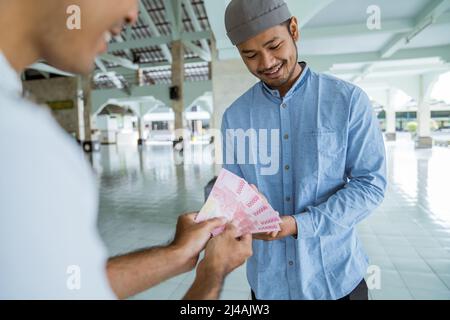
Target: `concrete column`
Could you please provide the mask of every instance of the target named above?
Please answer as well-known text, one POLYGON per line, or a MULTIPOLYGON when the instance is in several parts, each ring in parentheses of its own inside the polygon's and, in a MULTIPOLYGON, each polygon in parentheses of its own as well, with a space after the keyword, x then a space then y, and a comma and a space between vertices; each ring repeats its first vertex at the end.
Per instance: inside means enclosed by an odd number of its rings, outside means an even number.
POLYGON ((83 117, 81 112, 80 116, 78 106, 80 99, 82 103, 78 80, 76 77, 60 77, 55 78, 27 81, 23 81, 23 87, 29 98, 39 104, 44 104, 48 105, 55 119, 63 129, 75 139, 79 141, 84 140, 84 132, 80 132, 79 120, 83 117))
POLYGON ((203 124, 202 120, 196 120, 195 123, 196 128, 195 129, 197 133, 197 134, 202 135, 203 133, 203 124))
POLYGON ((220 61, 216 58, 213 58, 212 67, 213 102, 213 115, 211 121, 211 128, 220 129, 223 114, 228 107, 238 98, 259 81, 250 73, 241 59, 237 59, 220 61))
MULTIPOLYGON (((85 152, 89 152, 98 151, 100 147, 99 141, 94 141, 92 136, 91 125, 92 95, 92 75, 90 75, 81 77, 81 83, 82 95, 83 99, 78 100, 82 100, 79 104, 79 114, 83 116, 80 118, 79 122, 80 128, 80 132, 84 132, 82 133, 83 139, 80 139, 85 152)), ((77 96, 80 98, 80 90, 77 96)))
POLYGON ((142 69, 140 67, 136 72, 136 82, 138 86, 143 86, 145 81, 144 80, 144 73, 142 69))
MULTIPOLYGON (((177 40, 172 42, 172 60, 173 58, 172 67, 172 87, 178 88, 178 99, 172 100, 172 107, 175 113, 175 130, 182 129, 184 127, 183 123, 184 101, 184 52, 184 48, 183 44, 181 40, 177 40)), ((177 139, 181 137, 176 137, 177 139)))
POLYGON ((387 110, 386 111, 386 132, 385 136, 387 141, 395 141, 396 139, 396 114, 395 109, 391 108, 387 110))
POLYGON ((81 77, 78 77, 77 80, 76 102, 75 107, 76 105, 76 137, 78 142, 82 145, 83 141, 85 141, 84 119, 84 104, 83 85, 83 81, 81 77))
POLYGON ((396 139, 396 114, 395 109, 393 105, 393 93, 391 89, 387 89, 387 95, 386 116, 386 131, 385 135, 387 141, 395 141, 396 139))
POLYGON ((431 137, 431 131, 430 127, 431 117, 431 112, 430 107, 428 103, 428 93, 429 89, 432 84, 432 81, 430 81, 422 75, 420 76, 419 97, 418 103, 417 122, 418 120, 417 136, 415 144, 417 149, 423 149, 432 148, 433 144, 433 141, 431 137))
MULTIPOLYGON (((214 42, 211 44, 212 60, 211 68, 213 92, 213 109, 210 128, 213 129, 212 134, 218 133, 221 128, 223 115, 227 108, 237 99, 259 81, 259 80, 250 73, 241 59, 223 60, 219 60, 217 51, 214 42)), ((217 176, 221 168, 222 154, 222 145, 221 136, 216 135, 214 140, 215 156, 216 161, 215 172, 217 176)))
POLYGON ((145 125, 144 120, 142 116, 139 116, 138 121, 138 132, 139 134, 138 145, 143 145, 145 142, 146 141, 145 136, 145 125))

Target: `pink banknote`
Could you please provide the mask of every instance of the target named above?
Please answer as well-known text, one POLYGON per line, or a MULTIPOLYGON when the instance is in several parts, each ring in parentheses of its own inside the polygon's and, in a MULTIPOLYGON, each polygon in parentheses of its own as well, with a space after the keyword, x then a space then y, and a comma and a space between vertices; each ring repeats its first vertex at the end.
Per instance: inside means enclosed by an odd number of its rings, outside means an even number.
MULTIPOLYGON (((236 226, 240 234, 268 232, 279 231, 281 220, 278 213, 271 207, 269 203, 244 180, 226 169, 222 169, 212 190, 205 204, 196 218, 196 223, 217 217, 223 217, 236 226)), ((214 230, 213 235, 215 236, 223 232, 223 227, 214 230)))

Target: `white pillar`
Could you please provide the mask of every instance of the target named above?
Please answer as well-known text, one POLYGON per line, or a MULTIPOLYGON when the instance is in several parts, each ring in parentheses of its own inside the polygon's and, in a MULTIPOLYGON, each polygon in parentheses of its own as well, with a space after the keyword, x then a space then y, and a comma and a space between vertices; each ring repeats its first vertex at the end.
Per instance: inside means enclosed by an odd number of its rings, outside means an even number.
POLYGON ((425 101, 422 101, 418 107, 418 136, 421 137, 430 137, 431 135, 430 123, 431 121, 431 113, 429 104, 425 101))
POLYGON ((396 139, 396 114, 395 109, 393 105, 393 90, 388 88, 387 92, 386 107, 385 112, 386 110, 386 131, 385 135, 387 141, 395 141, 396 139))
POLYGON ((77 139, 81 145, 85 140, 84 117, 84 100, 83 85, 83 81, 82 77, 78 77, 77 98, 76 109, 77 107, 77 139))
POLYGON ((213 58, 212 67, 213 102, 212 128, 220 129, 223 114, 228 107, 238 98, 254 85, 259 80, 248 71, 241 59, 236 59, 220 61, 213 58))
POLYGON ((145 142, 146 141, 145 136, 145 124, 143 116, 139 115, 138 118, 138 137, 139 135, 138 141, 138 145, 143 145, 145 142))
MULTIPOLYGON (((211 119, 211 129, 213 129, 212 134, 219 132, 221 125, 224 112, 230 105, 256 83, 259 80, 250 73, 241 59, 237 59, 220 61, 217 59, 215 54, 213 54, 212 71, 213 101, 213 113, 211 119)), ((220 136, 215 135, 215 154, 216 162, 222 158, 222 146, 220 136)), ((221 168, 221 163, 218 163, 215 168, 216 173, 217 175, 221 168)))
POLYGON ((99 141, 93 141, 92 137, 91 124, 92 117, 91 113, 92 107, 92 74, 81 77, 81 83, 83 98, 83 100, 80 106, 79 112, 80 138, 83 137, 83 139, 80 139, 83 147, 84 151, 88 152, 99 151, 100 147, 99 141), (84 131, 84 134, 80 133, 84 131))
POLYGON ((416 148, 421 149, 428 148, 432 148, 433 144, 433 141, 431 137, 431 130, 430 126, 431 118, 431 112, 430 107, 428 103, 429 92, 432 85, 434 81, 432 77, 425 77, 424 75, 420 75, 420 80, 418 106, 417 119, 418 123, 416 143, 416 148))
MULTIPOLYGON (((181 40, 177 40, 172 42, 172 60, 173 58, 172 67, 172 86, 178 89, 178 97, 172 101, 172 107, 175 113, 175 130, 184 129, 183 111, 184 113, 184 79, 185 75, 184 64, 184 46, 181 40)), ((178 139, 182 137, 174 137, 178 139)))

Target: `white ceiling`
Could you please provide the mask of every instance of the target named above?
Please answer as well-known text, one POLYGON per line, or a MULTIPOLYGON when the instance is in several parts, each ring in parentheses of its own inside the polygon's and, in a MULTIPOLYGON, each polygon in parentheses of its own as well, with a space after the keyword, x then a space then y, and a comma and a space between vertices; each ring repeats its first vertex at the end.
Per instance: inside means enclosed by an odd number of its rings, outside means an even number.
MULTIPOLYGON (((450 0, 444 0, 333 0, 286 0, 293 15, 297 16, 302 26, 301 31, 301 38, 298 44, 300 59, 304 59, 321 71, 328 71, 330 66, 336 65, 335 55, 340 55, 338 63, 351 63, 355 61, 360 61, 360 68, 375 61, 394 61, 391 66, 410 68, 415 63, 424 64, 421 59, 433 57, 433 63, 426 63, 432 67, 435 62, 439 65, 450 61, 450 0), (433 24, 426 26, 423 30, 419 28, 416 36, 407 44, 401 45, 385 58, 381 57, 382 53, 393 46, 396 40, 412 32, 426 16, 428 12, 433 14, 436 18, 433 24), (368 30, 367 25, 368 15, 367 11, 368 7, 375 4, 380 8, 381 20, 381 30, 368 30), (361 58, 361 53, 368 53, 367 59, 361 58), (424 48, 433 49, 429 52, 423 52, 424 48), (403 59, 412 59, 402 64, 403 59), (321 63, 314 63, 320 60, 321 63)), ((226 35, 223 13, 230 0, 205 0, 205 6, 216 41, 220 59, 226 59, 239 58, 239 54, 229 41, 226 35)), ((362 70, 355 70, 354 77, 362 70)))
MULTIPOLYGON (((345 80, 359 83, 366 88, 371 87, 375 90, 386 90, 391 87, 388 78, 406 78, 433 73, 441 74, 450 71, 450 0, 300 0, 285 0, 294 16, 298 17, 301 28, 301 38, 298 43, 299 59, 307 61, 315 70, 333 74, 345 80), (381 30, 370 30, 366 25, 371 14, 367 9, 374 4, 380 9, 381 30)), ((239 53, 231 44, 226 35, 223 16, 229 0, 205 0, 205 6, 215 38, 220 60, 239 58, 239 53)))

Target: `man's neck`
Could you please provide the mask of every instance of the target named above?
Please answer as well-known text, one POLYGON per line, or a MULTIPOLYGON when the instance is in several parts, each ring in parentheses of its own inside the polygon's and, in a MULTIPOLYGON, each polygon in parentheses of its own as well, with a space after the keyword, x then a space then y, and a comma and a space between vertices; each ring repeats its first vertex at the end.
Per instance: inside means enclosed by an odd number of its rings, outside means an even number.
POLYGON ((23 52, 17 52, 19 51, 12 46, 5 45, 2 40, 0 43, 0 50, 13 69, 19 74, 23 72, 26 68, 37 60, 38 55, 30 54, 32 52, 22 46, 18 47, 23 52))
MULTIPOLYGON (((1 6, 0 9, 0 50, 14 70, 18 73, 21 73, 27 67, 39 59, 39 52, 37 47, 31 30, 34 29, 29 27, 33 23, 23 16, 23 10, 20 14, 20 7, 13 4, 5 7, 1 6), (17 22, 18 17, 24 18, 19 21, 20 23, 17 22), (15 27, 11 30, 11 26, 15 27)), ((20 1, 15 3, 20 4, 20 1)))
POLYGON ((283 97, 287 94, 292 87, 297 81, 300 77, 302 73, 303 69, 303 68, 300 63, 297 63, 295 67, 294 71, 291 77, 286 84, 283 85, 279 88, 278 89, 280 96, 283 97))

